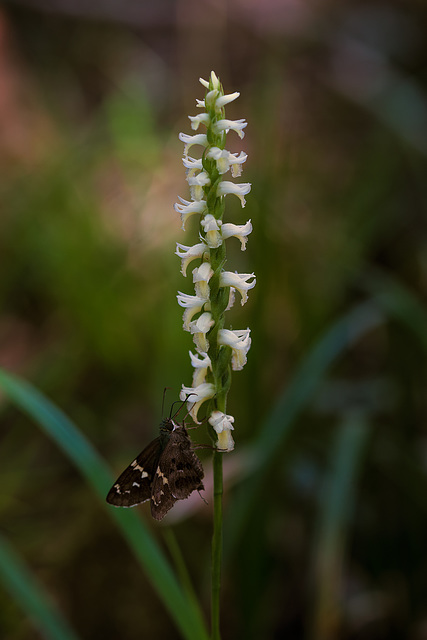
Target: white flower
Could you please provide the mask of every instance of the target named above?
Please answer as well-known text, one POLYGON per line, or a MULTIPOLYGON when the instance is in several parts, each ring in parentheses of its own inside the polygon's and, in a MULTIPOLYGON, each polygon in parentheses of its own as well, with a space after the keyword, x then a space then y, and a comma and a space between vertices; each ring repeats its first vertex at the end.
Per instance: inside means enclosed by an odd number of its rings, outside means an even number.
POLYGON ((211 81, 213 88, 219 90, 220 88, 220 84, 219 79, 216 75, 214 71, 212 69, 211 74, 211 81))
POLYGON ((213 273, 210 263, 206 261, 199 267, 193 270, 193 282, 196 283, 202 281, 208 282, 211 277, 212 277, 213 273))
POLYGON ((239 156, 230 153, 229 160, 231 171, 232 177, 235 178, 241 176, 243 168, 242 167, 243 163, 247 160, 248 155, 241 151, 239 156))
POLYGON ((250 330, 249 328, 245 330, 239 330, 233 331, 225 329, 218 331, 218 343, 222 345, 227 345, 231 347, 232 351, 232 369, 236 371, 241 370, 246 363, 247 359, 247 353, 251 345, 250 330))
POLYGON ((228 132, 230 129, 235 131, 242 140, 244 136, 243 129, 247 126, 247 122, 243 119, 240 119, 235 121, 223 119, 214 123, 212 127, 215 133, 228 132))
POLYGON ((245 225, 237 225, 229 223, 222 224, 221 229, 221 235, 224 240, 230 237, 236 237, 240 240, 241 244, 241 250, 243 251, 246 249, 247 237, 252 231, 252 225, 250 219, 245 225))
POLYGON ((219 173, 222 174, 226 173, 229 169, 230 164, 229 163, 229 157, 231 154, 227 150, 223 150, 217 147, 211 147, 207 153, 205 157, 215 160, 217 168, 219 173))
POLYGON ((205 383, 205 379, 208 371, 211 367, 211 361, 209 357, 206 353, 202 354, 202 358, 201 358, 190 351, 189 352, 191 363, 195 370, 193 376, 193 387, 196 387, 203 383, 205 383))
POLYGON ((203 383, 195 387, 186 387, 182 384, 182 389, 180 393, 180 400, 185 401, 188 396, 187 407, 194 421, 199 424, 197 417, 198 411, 202 403, 215 396, 215 388, 213 384, 209 383, 203 383))
POLYGON ((180 258, 182 262, 181 267, 181 273, 186 277, 186 270, 189 263, 195 259, 202 258, 203 255, 208 249, 207 245, 202 242, 192 246, 187 246, 176 242, 176 250, 175 254, 180 258))
POLYGON ((212 426, 218 435, 218 440, 216 444, 217 449, 224 452, 231 452, 234 448, 234 441, 230 431, 233 430, 234 417, 230 415, 227 415, 220 411, 216 410, 212 412, 212 413, 208 421, 212 426))
MULTIPOLYGON (((213 91, 208 92, 206 103, 213 106, 214 101, 215 103, 215 111, 218 113, 227 104, 233 101, 239 97, 240 93, 236 92, 232 94, 227 95, 219 96, 219 92, 221 87, 219 80, 215 73, 212 70, 211 75, 211 80, 213 91)), ((209 90, 209 82, 201 78, 199 78, 200 83, 207 89, 209 90)), ((197 106, 205 106, 205 101, 197 101, 197 106)))
MULTIPOLYGON (((231 102, 235 100, 240 96, 240 92, 236 92, 226 95, 220 96, 216 99, 215 104, 215 110, 218 114, 224 106, 231 102)), ((196 99, 196 106, 199 108, 206 108, 205 100, 196 99)))
POLYGON ((194 170, 203 170, 202 159, 196 159, 189 156, 183 156, 182 161, 184 165, 187 169, 194 170))
POLYGON ((191 197, 195 201, 202 201, 204 194, 204 187, 210 185, 210 178, 208 174, 204 171, 202 171, 196 175, 192 169, 187 176, 187 180, 190 186, 191 197))
POLYGON ((208 145, 207 134, 197 134, 192 136, 184 133, 179 133, 179 139, 185 144, 184 151, 184 155, 187 155, 190 148, 194 145, 200 145, 204 147, 208 145))
POLYGON ((216 105, 216 102, 219 96, 219 90, 215 89, 211 91, 210 91, 206 94, 205 101, 206 108, 215 108, 215 109, 216 113, 217 111, 215 107, 216 105))
POLYGON ((230 286, 238 290, 242 298, 241 302, 242 306, 246 303, 248 298, 247 291, 251 289, 255 286, 256 282, 256 278, 254 273, 248 274, 240 274, 226 271, 222 271, 220 275, 220 286, 230 286), (248 281, 252 279, 251 283, 248 281))
POLYGON ((218 171, 221 175, 227 172, 231 168, 233 177, 237 177, 241 175, 242 169, 242 164, 247 160, 247 154, 240 152, 239 156, 237 156, 224 149, 224 150, 217 147, 211 147, 205 157, 215 160, 218 171))
POLYGON ((204 214, 207 210, 207 204, 205 200, 200 200, 195 202, 191 202, 184 199, 178 196, 181 203, 174 203, 174 210, 181 214, 182 228, 184 231, 185 227, 185 223, 189 217, 195 214, 204 214))
POLYGON ((204 262, 200 267, 196 268, 192 271, 193 275, 193 282, 195 285, 195 289, 196 295, 202 298, 208 299, 210 291, 208 283, 214 272, 213 271, 209 262, 204 262))
POLYGON ((210 248, 215 248, 219 247, 222 243, 222 237, 220 233, 221 221, 216 219, 212 214, 207 214, 201 221, 201 225, 206 234, 204 239, 210 248))
POLYGON ((217 196, 221 196, 229 194, 233 194, 237 196, 241 201, 242 207, 244 207, 246 203, 244 197, 246 195, 250 192, 251 188, 251 183, 245 183, 237 184, 227 181, 223 181, 218 184, 217 191, 217 196))
POLYGON ((235 100, 240 96, 240 92, 234 92, 234 93, 226 95, 220 96, 216 101, 216 108, 219 112, 226 104, 230 103, 235 100))
MULTIPOLYGON (((220 84, 219 80, 214 71, 211 71, 210 77, 212 85, 215 90, 219 90, 220 88, 220 84)), ((199 81, 205 88, 209 89, 209 81, 207 81, 199 77, 199 81)))
POLYGON ((178 304, 185 309, 183 316, 183 327, 185 331, 190 331, 190 323, 193 317, 196 313, 200 312, 203 306, 207 304, 208 298, 198 296, 198 295, 193 296, 191 295, 185 294, 179 291, 177 296, 178 304))
POLYGON ((207 353, 209 347, 209 343, 207 339, 206 335, 211 328, 215 324, 211 312, 204 312, 194 321, 190 322, 190 331, 193 335, 193 340, 196 346, 197 350, 201 353, 207 353))
POLYGON ((206 113, 204 113, 199 115, 193 116, 188 116, 191 122, 191 127, 193 130, 197 130, 200 125, 201 124, 205 124, 203 125, 209 126, 210 120, 210 116, 206 113))

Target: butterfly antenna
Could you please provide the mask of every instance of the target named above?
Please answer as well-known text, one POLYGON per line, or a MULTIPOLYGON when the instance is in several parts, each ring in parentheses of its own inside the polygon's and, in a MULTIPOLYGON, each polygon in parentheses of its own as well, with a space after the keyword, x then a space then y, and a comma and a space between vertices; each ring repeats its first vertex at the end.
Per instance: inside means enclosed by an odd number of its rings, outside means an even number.
POLYGON ((183 401, 179 400, 178 401, 174 401, 171 406, 170 411, 169 419, 173 419, 179 412, 184 404, 185 404, 186 400, 183 401), (177 403, 181 403, 181 405, 177 412, 172 416, 172 412, 173 408, 177 403))
MULTIPOLYGON (((174 419, 179 413, 180 412, 190 396, 193 395, 197 395, 193 393, 189 393, 191 394, 188 394, 184 400, 185 401, 176 401, 172 404, 170 414, 172 413, 172 410, 173 406, 179 402, 181 402, 181 405, 176 413, 171 417, 171 415, 170 416, 171 419, 174 419)), ((187 416, 189 412, 188 412, 185 417, 187 417, 187 416)))
POLYGON ((163 393, 162 406, 162 410, 161 414, 163 417, 164 407, 164 406, 166 391, 171 388, 169 387, 165 387, 163 393))

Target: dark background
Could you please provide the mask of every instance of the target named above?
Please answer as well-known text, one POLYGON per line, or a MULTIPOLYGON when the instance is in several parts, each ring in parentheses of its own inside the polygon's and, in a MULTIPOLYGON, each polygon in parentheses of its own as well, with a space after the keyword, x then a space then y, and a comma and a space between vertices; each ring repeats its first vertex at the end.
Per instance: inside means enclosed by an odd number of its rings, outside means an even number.
MULTIPOLYGON (((191 380, 190 334, 184 333, 175 291, 191 292, 191 281, 182 279, 174 243, 195 244, 197 227, 191 224, 184 235, 172 206, 178 195, 188 198, 178 132, 191 133, 188 118, 205 92, 197 80, 215 70, 228 93, 239 90, 242 97, 227 108, 227 117, 249 121, 243 142, 230 133, 231 149, 249 153, 242 179, 254 185, 243 211, 235 198, 227 198, 227 220, 241 225, 251 217, 254 227, 246 253, 240 253, 237 240, 229 241, 229 269, 257 273, 257 284, 243 310, 238 304, 228 315, 233 328, 251 327, 253 343, 244 371, 234 374, 228 409, 235 417, 236 452, 227 456, 223 638, 402 639, 427 639, 427 481, 426 398, 427 182, 426 11, 423 1, 375 2, 278 0, 186 1, 31 0, 3 3, 0 12, 0 366, 30 381, 66 412, 118 473, 155 434, 161 415, 163 388, 168 385, 167 406, 191 380), (295 376, 302 362, 345 315, 368 300, 372 326, 344 348, 307 397, 295 419, 277 404, 286 388, 302 393, 317 364, 309 359, 304 375, 295 376), (277 432, 289 425, 274 455, 267 455, 265 420, 277 407, 277 432), (232 539, 233 520, 242 500, 250 501, 250 514, 232 539), (264 478, 261 490, 252 492, 258 473, 264 478)), ((27 418, 1 398, 0 435, 0 516, 2 533, 11 541, 82 639, 175 638, 178 633, 107 514, 65 455, 27 418)), ((177 504, 174 529, 205 611, 209 612, 210 510, 199 499, 190 518, 177 504)), ((5 590, 0 589, 0 637, 9 640, 42 638, 5 590)), ((162 544, 162 526, 149 522, 162 544)), ((195 439, 208 441, 202 426, 195 439)), ((207 477, 210 457, 202 452, 207 477)))

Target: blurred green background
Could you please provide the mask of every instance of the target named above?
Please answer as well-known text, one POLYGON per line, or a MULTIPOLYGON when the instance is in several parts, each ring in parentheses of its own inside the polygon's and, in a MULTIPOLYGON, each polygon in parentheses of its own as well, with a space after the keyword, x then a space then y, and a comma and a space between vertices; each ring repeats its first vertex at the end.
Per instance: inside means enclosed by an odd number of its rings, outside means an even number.
MULTIPOLYGON (((174 243, 194 244, 197 224, 189 224, 185 234, 172 207, 178 195, 189 198, 177 132, 191 133, 187 116, 196 114, 195 99, 204 97, 198 79, 216 70, 227 92, 241 91, 241 98, 227 108, 227 117, 249 121, 243 142, 230 133, 231 150, 249 153, 242 180, 253 183, 244 211, 236 199, 228 198, 226 219, 240 225, 251 217, 255 229, 243 254, 236 239, 228 243, 229 269, 257 273, 257 285, 243 310, 238 304, 228 315, 233 328, 251 327, 253 342, 245 370, 234 375, 228 409, 235 417, 236 450, 226 458, 223 614, 223 639, 427 639, 427 401, 427 181, 426 6, 416 0, 380 2, 279 0, 212 2, 188 0, 131 1, 29 0, 3 3, 0 12, 0 367, 27 379, 63 409, 118 474, 155 434, 160 421, 163 389, 169 386, 166 405, 177 398, 181 384, 191 384, 190 335, 182 331, 182 312, 174 298, 178 289, 191 293, 191 281, 181 276, 174 243)), ((26 416, 1 395, 0 436, 0 530, 81 639, 179 638, 178 631, 102 505, 62 451, 26 416)), ((173 509, 170 522, 207 616, 209 612, 211 497, 206 490, 207 506, 196 496, 189 514, 184 502, 173 509)), ((0 585, 0 639, 24 640, 44 637, 11 594, 0 585)), ((166 527, 151 521, 145 505, 139 511, 163 547, 166 527)), ((206 473, 209 487, 210 455, 201 451, 206 473)), ((194 439, 208 442, 203 426, 194 439)))

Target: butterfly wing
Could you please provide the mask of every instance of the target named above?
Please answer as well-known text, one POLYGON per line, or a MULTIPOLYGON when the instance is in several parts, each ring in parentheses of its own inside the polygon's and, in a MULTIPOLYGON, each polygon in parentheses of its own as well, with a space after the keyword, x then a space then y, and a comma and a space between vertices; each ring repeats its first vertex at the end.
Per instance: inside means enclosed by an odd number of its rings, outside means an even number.
POLYGON ((151 442, 123 472, 110 490, 106 498, 108 503, 118 507, 131 507, 151 499, 153 477, 158 466, 159 460, 161 453, 161 447, 160 436, 151 442))
POLYGON ((174 504, 179 499, 185 499, 195 490, 204 490, 202 480, 204 476, 203 467, 191 448, 191 443, 184 426, 177 426, 172 433, 166 446, 160 456, 158 465, 153 478, 152 489, 151 513, 154 518, 160 520, 174 504))
POLYGON ((161 459, 160 459, 153 479, 151 495, 151 516, 157 520, 161 520, 177 501, 177 498, 173 496, 170 490, 168 477, 166 476, 167 471, 163 472, 164 465, 161 465, 161 459))

